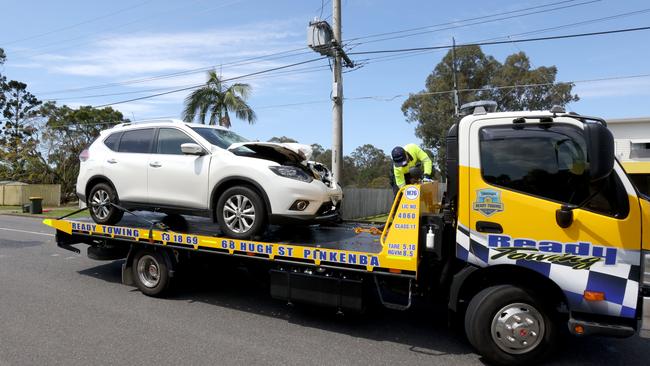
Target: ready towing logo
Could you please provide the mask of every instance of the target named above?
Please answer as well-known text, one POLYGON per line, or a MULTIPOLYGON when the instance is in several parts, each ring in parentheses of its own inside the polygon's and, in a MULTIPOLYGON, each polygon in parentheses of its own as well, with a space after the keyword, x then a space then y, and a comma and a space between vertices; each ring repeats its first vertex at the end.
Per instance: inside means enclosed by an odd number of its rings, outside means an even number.
POLYGON ((477 195, 476 200, 473 204, 473 209, 479 212, 488 217, 495 213, 504 211, 504 205, 501 201, 500 192, 492 189, 481 189, 476 191, 477 195))
POLYGON ((615 265, 617 258, 617 248, 597 246, 587 242, 567 243, 563 243, 555 241, 543 240, 538 241, 530 239, 518 238, 512 238, 506 235, 491 235, 488 235, 488 247, 499 252, 491 257, 491 259, 498 259, 504 257, 513 260, 523 260, 564 264, 570 265, 573 269, 583 269, 588 270, 594 264, 603 261, 605 265, 615 265))

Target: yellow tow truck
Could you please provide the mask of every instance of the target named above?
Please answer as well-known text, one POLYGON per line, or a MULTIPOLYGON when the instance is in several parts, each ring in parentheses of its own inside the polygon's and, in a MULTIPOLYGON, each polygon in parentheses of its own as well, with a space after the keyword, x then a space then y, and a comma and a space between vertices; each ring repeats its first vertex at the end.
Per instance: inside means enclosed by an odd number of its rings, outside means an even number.
POLYGON ((58 246, 79 252, 72 244, 88 244, 88 256, 97 259, 125 258, 122 273, 123 283, 136 286, 148 296, 163 296, 171 287, 179 271, 199 256, 236 260, 269 276, 270 296, 287 301, 329 306, 342 311, 361 311, 375 296, 387 308, 406 310, 423 298, 434 298, 447 304, 452 316, 462 321, 469 341, 490 363, 513 365, 539 362, 552 350, 563 327, 576 336, 600 335, 617 337, 650 336, 650 201, 639 194, 614 156, 614 140, 603 119, 568 113, 557 107, 549 111, 504 112, 494 114, 495 104, 476 102, 464 107, 465 117, 451 127, 447 135, 447 187, 442 202, 437 202, 439 185, 435 183, 408 185, 399 190, 384 228, 344 224, 328 227, 270 228, 261 240, 237 240, 221 236, 214 222, 190 219, 162 220, 154 216, 128 215, 116 226, 100 225, 88 220, 48 219, 43 222, 55 229, 58 246))

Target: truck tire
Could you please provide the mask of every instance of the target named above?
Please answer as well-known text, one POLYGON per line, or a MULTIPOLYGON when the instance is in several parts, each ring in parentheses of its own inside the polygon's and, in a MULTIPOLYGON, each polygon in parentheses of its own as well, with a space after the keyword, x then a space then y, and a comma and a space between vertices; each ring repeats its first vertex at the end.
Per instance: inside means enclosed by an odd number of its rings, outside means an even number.
POLYGON ((136 285, 141 292, 148 296, 157 297, 161 297, 167 293, 171 284, 171 279, 169 275, 169 268, 164 257, 160 252, 148 249, 143 249, 136 253, 133 259, 132 269, 133 273, 133 278, 136 285))
POLYGON ((470 344, 490 363, 505 365, 535 364, 541 361, 552 351, 557 335, 557 327, 550 315, 552 311, 530 293, 519 287, 508 285, 500 285, 486 288, 474 296, 470 302, 465 317, 465 331, 470 344))
POLYGON ((111 203, 119 204, 119 200, 116 192, 108 183, 98 183, 92 187, 87 199, 87 205, 89 208, 90 214, 94 222, 104 225, 112 225, 117 223, 123 218, 123 212, 110 204, 111 203))
POLYGON ((236 186, 228 189, 221 195, 217 203, 216 210, 216 215, 219 226, 226 236, 237 239, 250 239, 257 235, 262 234, 266 227, 266 211, 263 201, 258 193, 254 190, 245 186, 236 186))

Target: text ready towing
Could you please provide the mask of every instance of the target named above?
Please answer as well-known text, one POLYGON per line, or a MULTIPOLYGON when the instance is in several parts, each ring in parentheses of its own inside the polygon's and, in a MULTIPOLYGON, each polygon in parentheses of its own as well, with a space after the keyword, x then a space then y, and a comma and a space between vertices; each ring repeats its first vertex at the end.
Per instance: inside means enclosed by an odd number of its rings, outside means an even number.
POLYGON ((387 308, 405 310, 415 303, 430 304, 418 299, 437 299, 447 304, 452 316, 463 322, 469 342, 490 364, 528 364, 542 361, 566 329, 576 336, 600 335, 617 337, 650 336, 650 199, 638 193, 615 158, 612 135, 602 119, 566 113, 562 110, 494 113, 494 103, 476 102, 464 107, 465 116, 447 132, 447 190, 440 204, 437 183, 407 185, 398 192, 384 229, 343 224, 335 227, 310 227, 293 230, 270 230, 258 240, 237 240, 220 236, 216 224, 195 223, 189 218, 181 225, 160 225, 126 215, 117 226, 99 225, 87 220, 45 219, 45 224, 55 228, 58 246, 77 251, 71 244, 89 243, 88 254, 93 259, 125 259, 122 270, 123 283, 136 286, 149 296, 163 296, 184 264, 200 256, 235 261, 269 277, 271 297, 290 302, 305 302, 347 311, 361 311, 370 300, 377 298, 387 308))

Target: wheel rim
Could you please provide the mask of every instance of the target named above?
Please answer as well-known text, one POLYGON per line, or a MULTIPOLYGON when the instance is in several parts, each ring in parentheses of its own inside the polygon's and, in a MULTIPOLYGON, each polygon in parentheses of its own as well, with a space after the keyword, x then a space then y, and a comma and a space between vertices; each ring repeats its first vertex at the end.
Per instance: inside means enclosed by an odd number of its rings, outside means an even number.
POLYGON ((154 288, 159 284, 160 280, 160 268, 158 262, 150 255, 145 255, 140 258, 137 267, 137 272, 141 283, 148 288, 154 288))
POLYGON ((251 200, 247 197, 243 195, 234 195, 229 197, 223 207, 223 212, 224 224, 231 230, 236 233, 244 233, 250 230, 256 220, 255 213, 255 208, 251 200))
POLYGON ((103 220, 109 216, 110 212, 110 196, 107 191, 102 189, 97 189, 94 193, 91 199, 91 207, 94 214, 98 219, 103 220))
POLYGON ((494 317, 492 322, 491 331, 492 338, 498 347, 504 351, 511 354, 521 354, 529 352, 538 346, 544 337, 545 327, 542 315, 532 305, 521 303, 514 303, 503 307, 494 317))

